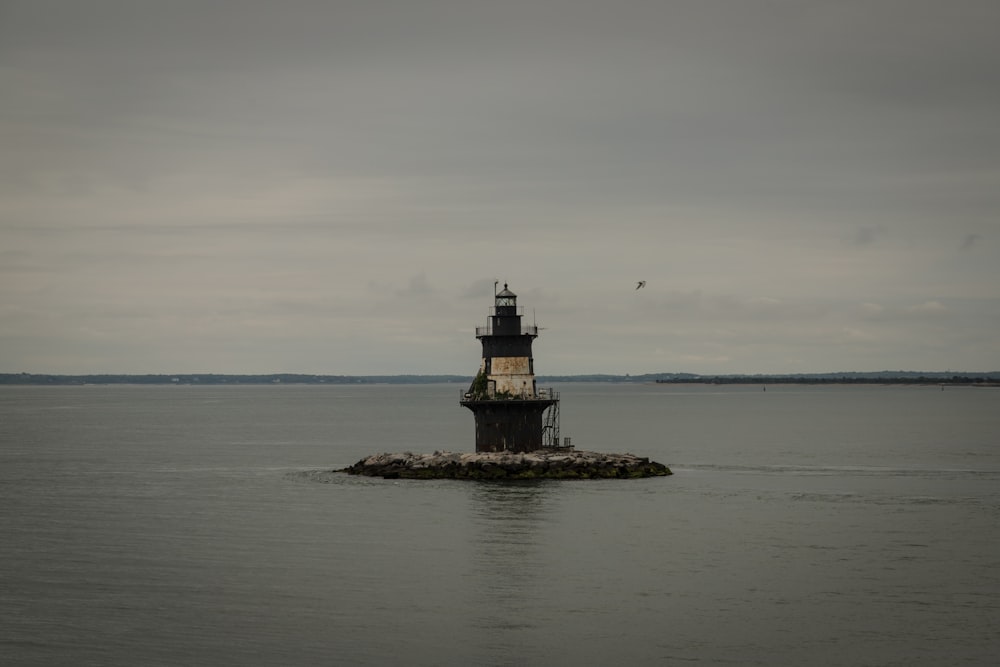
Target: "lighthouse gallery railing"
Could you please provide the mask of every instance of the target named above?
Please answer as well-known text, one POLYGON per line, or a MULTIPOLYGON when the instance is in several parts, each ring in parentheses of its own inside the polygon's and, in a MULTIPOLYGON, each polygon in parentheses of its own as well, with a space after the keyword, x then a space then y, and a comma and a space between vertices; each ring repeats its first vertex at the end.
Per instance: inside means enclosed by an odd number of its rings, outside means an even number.
MULTIPOLYGON (((527 335, 538 336, 538 327, 534 325, 521 325, 521 335, 527 335)), ((476 337, 489 336, 493 335, 491 326, 484 326, 480 327, 476 327, 476 337)))
POLYGON ((533 396, 529 391, 525 391, 515 394, 505 394, 498 396, 493 394, 483 397, 474 397, 472 393, 466 390, 460 391, 460 401, 485 400, 532 400, 559 401, 559 393, 550 388, 540 388, 533 396))

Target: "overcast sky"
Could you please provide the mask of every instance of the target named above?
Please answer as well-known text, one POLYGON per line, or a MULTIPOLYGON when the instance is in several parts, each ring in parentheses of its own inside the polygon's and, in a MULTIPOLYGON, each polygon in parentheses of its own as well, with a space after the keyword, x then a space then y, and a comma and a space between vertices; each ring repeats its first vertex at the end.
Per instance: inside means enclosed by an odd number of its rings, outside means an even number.
POLYGON ((485 323, 496 279, 516 293, 529 321, 545 328, 533 348, 539 374, 680 372, 753 373, 889 370, 1000 371, 1000 4, 994 0, 646 0, 150 1, 0 0, 0 373, 476 373, 481 350, 473 329, 485 323))

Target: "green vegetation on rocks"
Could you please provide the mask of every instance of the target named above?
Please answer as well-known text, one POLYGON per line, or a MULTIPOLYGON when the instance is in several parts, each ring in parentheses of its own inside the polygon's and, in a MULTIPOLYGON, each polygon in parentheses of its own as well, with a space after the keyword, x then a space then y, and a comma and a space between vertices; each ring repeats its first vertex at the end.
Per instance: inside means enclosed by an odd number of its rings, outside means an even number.
POLYGON ((486 398, 488 391, 488 381, 485 372, 480 371, 473 380, 470 390, 471 398, 478 400, 486 398))

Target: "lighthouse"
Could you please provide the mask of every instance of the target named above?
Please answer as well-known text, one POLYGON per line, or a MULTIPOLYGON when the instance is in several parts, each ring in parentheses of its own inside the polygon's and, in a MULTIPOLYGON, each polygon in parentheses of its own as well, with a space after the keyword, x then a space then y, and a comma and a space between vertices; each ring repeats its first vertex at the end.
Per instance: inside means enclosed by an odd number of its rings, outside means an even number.
POLYGON ((550 389, 537 389, 534 374, 532 344, 537 335, 537 327, 522 325, 522 309, 517 304, 517 296, 504 284, 503 290, 495 294, 495 301, 485 327, 477 327, 476 334, 482 345, 482 358, 479 371, 468 391, 463 394, 460 404, 474 412, 477 452, 528 452, 559 445, 558 395, 550 389))

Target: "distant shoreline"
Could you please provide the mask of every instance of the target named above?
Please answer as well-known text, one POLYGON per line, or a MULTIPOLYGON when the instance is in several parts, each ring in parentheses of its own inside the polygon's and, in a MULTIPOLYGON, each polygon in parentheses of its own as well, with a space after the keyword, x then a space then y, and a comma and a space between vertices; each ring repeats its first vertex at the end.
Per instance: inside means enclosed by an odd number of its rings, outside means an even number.
POLYGON ((920 377, 916 378, 904 377, 869 378, 790 378, 777 376, 764 378, 724 377, 694 381, 684 380, 657 380, 656 384, 696 384, 719 385, 744 385, 748 384, 761 385, 884 385, 931 385, 972 386, 1000 386, 1000 377, 968 376, 941 378, 920 377))
MULTIPOLYGON (((877 372, 755 375, 706 375, 661 373, 637 375, 538 375, 538 382, 573 382, 659 384, 751 385, 784 384, 821 385, 848 384, 907 385, 1000 386, 1000 372, 972 373, 898 371, 877 372)), ((451 375, 356 375, 262 374, 243 375, 219 374, 101 374, 75 375, 15 373, 0 374, 0 385, 172 385, 260 385, 293 384, 299 385, 450 384, 462 385, 471 383, 473 376, 451 375)))

